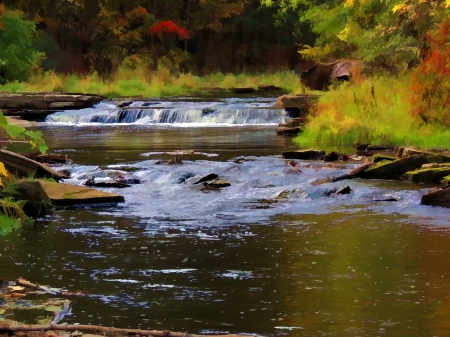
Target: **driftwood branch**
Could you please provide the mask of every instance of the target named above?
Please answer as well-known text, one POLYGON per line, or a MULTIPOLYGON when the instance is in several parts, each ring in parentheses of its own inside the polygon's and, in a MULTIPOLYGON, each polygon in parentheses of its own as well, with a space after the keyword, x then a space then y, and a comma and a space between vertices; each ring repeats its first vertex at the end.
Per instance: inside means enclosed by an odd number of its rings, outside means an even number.
POLYGON ((326 183, 335 182, 343 180, 357 178, 361 172, 374 165, 375 163, 370 162, 372 163, 369 163, 363 164, 346 173, 343 175, 337 177, 325 178, 314 182, 313 185, 318 185, 326 183))
MULTIPOLYGON (((130 336, 175 337, 205 337, 205 335, 200 335, 185 333, 166 331, 131 329, 125 329, 110 327, 90 325, 77 325, 55 324, 51 324, 47 325, 20 325, 0 326, 0 332, 14 333, 17 332, 44 331, 69 331, 92 332, 102 333, 106 336, 113 336, 119 334, 130 336)), ((248 337, 248 336, 233 334, 228 334, 224 335, 207 335, 214 337, 248 337)))

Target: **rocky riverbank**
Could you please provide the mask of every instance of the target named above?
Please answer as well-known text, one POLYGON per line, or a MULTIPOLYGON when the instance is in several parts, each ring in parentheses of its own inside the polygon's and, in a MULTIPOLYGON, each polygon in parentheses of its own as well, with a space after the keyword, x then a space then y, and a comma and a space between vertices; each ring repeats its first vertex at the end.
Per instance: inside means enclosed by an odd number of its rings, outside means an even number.
MULTIPOLYGON (((446 207, 450 208, 450 154, 448 151, 432 150, 427 150, 409 147, 400 147, 397 149, 380 146, 369 146, 359 150, 356 154, 349 156, 340 156, 334 152, 326 154, 325 151, 315 150, 302 150, 285 152, 281 155, 287 159, 312 160, 322 160, 326 161, 345 160, 359 161, 363 163, 360 167, 338 177, 333 177, 317 181, 316 184, 356 178, 369 179, 396 180, 410 181, 414 183, 433 184, 437 186, 423 196, 421 203, 426 205, 446 207)), ((296 166, 294 161, 291 166, 296 166)))

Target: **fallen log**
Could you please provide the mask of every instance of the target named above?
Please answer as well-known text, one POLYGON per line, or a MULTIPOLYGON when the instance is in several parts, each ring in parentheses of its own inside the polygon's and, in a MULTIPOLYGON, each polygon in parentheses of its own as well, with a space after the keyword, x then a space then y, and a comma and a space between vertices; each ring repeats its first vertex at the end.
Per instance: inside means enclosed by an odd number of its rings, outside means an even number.
MULTIPOLYGON (((153 330, 127 329, 90 325, 77 325, 55 324, 51 324, 47 325, 14 325, 0 326, 0 333, 8 333, 36 331, 69 331, 92 332, 96 332, 104 334, 106 336, 115 336, 119 334, 130 336, 174 337, 203 337, 206 335, 201 335, 177 332, 153 330)), ((227 334, 225 335, 207 335, 213 337, 248 337, 248 335, 227 334)))
POLYGON ((19 177, 26 178, 30 177, 39 178, 51 178, 58 181, 67 178, 64 174, 58 172, 43 164, 37 162, 31 159, 25 157, 16 153, 1 149, 0 150, 0 162, 2 162, 7 170, 12 174, 16 175, 19 177))
POLYGON ((335 182, 348 179, 352 179, 358 177, 359 174, 368 168, 374 165, 375 163, 370 162, 359 166, 341 176, 322 179, 319 180, 314 182, 313 185, 318 185, 331 182, 335 182))

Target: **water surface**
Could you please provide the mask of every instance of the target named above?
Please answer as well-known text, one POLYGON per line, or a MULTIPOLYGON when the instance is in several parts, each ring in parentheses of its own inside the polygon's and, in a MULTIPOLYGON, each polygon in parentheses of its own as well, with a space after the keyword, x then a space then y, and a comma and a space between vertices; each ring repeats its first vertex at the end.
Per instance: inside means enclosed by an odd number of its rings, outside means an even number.
MULTIPOLYGON (((20 276, 41 284, 64 288, 77 294, 67 296, 73 303, 73 315, 65 317, 63 322, 202 333, 241 333, 285 336, 447 336, 450 319, 450 278, 449 212, 445 209, 419 205, 421 196, 429 187, 410 183, 354 180, 317 186, 311 185, 316 179, 341 174, 354 166, 319 168, 318 163, 302 162, 301 174, 294 172, 278 154, 293 147, 289 138, 276 137, 274 125, 226 126, 138 125, 134 123, 108 125, 96 124, 39 125, 51 150, 68 154, 74 164, 67 167, 74 173, 70 183, 81 184, 86 176, 119 169, 140 179, 142 183, 125 189, 106 189, 125 195, 126 202, 116 207, 93 207, 61 209, 27 227, 0 238, 0 279, 12 280, 20 276), (197 177, 213 171, 231 182, 231 186, 218 191, 207 190, 193 183, 197 177), (171 158, 181 151, 194 151, 192 155, 180 155, 185 165, 164 165, 157 161, 171 158), (326 192, 347 184, 352 188, 352 194, 326 197, 326 192), (373 199, 393 195, 397 202, 377 202, 373 199)), ((34 324, 37 316, 47 313, 16 310, 7 317, 34 324)), ((9 149, 20 150, 21 144, 10 144, 9 149)), ((43 298, 28 296, 22 301, 33 301, 43 298)))

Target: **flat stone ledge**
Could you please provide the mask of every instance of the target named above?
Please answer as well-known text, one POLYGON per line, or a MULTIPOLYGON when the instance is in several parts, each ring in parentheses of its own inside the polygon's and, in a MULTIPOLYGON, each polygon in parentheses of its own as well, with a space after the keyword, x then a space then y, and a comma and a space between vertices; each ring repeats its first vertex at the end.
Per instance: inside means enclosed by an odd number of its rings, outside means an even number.
POLYGON ((52 202, 56 206, 68 206, 79 205, 94 204, 117 203, 121 203, 125 201, 123 196, 94 189, 89 187, 58 183, 44 180, 40 180, 41 185, 52 202))

